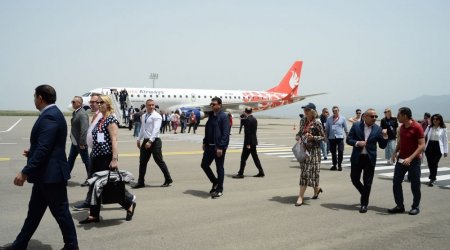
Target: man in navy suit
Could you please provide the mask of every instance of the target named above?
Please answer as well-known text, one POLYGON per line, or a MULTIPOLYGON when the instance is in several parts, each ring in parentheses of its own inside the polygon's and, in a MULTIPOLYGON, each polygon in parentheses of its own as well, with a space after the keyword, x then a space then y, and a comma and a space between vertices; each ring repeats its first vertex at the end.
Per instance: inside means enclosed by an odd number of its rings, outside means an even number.
POLYGON ((67 133, 67 126, 66 121, 62 113, 55 104, 56 98, 56 92, 52 86, 46 85, 41 85, 35 88, 34 101, 36 108, 40 111, 40 115, 32 129, 30 139, 30 146, 29 150, 25 150, 23 155, 27 158, 27 163, 20 173, 18 173, 14 180, 14 184, 22 187, 25 181, 33 184, 28 213, 21 231, 14 242, 10 246, 1 247, 4 249, 26 249, 29 241, 37 228, 47 208, 48 207, 59 225, 64 239, 64 249, 78 249, 77 237, 75 227, 69 209, 67 191, 67 181, 70 177, 70 170, 65 152, 67 133))
POLYGON ((350 131, 346 140, 347 144, 353 146, 351 157, 351 174, 350 174, 352 182, 361 195, 360 202, 361 202, 360 213, 366 213, 375 169, 377 154, 377 142, 380 148, 384 149, 388 143, 388 138, 386 130, 382 130, 375 122, 378 117, 374 109, 368 109, 365 113, 363 120, 354 123, 350 131), (363 171, 363 183, 361 183, 360 178, 363 171))

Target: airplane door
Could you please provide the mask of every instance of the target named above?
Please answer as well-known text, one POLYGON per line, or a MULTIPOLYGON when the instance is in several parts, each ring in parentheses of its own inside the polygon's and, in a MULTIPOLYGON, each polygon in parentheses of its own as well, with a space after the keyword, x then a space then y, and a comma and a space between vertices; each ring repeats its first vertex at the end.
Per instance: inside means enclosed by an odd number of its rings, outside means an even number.
POLYGON ((191 96, 191 100, 192 102, 196 102, 196 97, 195 93, 192 93, 191 96))

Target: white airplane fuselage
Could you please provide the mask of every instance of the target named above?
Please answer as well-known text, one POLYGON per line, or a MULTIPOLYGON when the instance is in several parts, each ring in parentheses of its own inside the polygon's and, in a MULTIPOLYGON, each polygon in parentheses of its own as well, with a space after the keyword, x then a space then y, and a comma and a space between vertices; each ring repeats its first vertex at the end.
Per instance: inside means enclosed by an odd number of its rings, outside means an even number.
MULTIPOLYGON (((281 80, 279 84, 265 91, 241 90, 191 89, 159 88, 110 87, 106 87, 94 89, 83 95, 82 94, 84 105, 89 106, 90 95, 94 93, 108 95, 114 98, 114 93, 119 93, 125 89, 127 93, 127 109, 131 106, 135 108, 140 108, 148 99, 152 99, 158 107, 160 111, 168 113, 178 110, 182 112, 195 112, 198 118, 204 118, 204 113, 211 110, 209 105, 212 98, 217 97, 221 98, 222 102, 222 107, 225 111, 236 112, 240 112, 247 107, 251 107, 254 112, 276 108, 285 105, 300 101, 310 96, 319 95, 324 93, 299 96, 297 94, 299 87, 300 76, 303 62, 296 60, 281 80)), ((117 101, 119 101, 119 95, 117 95, 117 101)))
POLYGON ((242 106, 249 106, 253 107, 254 111, 258 111, 270 109, 288 103, 283 99, 288 94, 263 91, 220 90, 204 89, 183 89, 161 88, 138 88, 116 87, 108 87, 95 89, 83 95, 84 105, 89 105, 90 94, 95 93, 110 95, 112 91, 117 91, 126 90, 128 94, 128 99, 134 107, 139 107, 149 99, 154 100, 156 105, 158 105, 160 110, 166 112, 170 112, 184 107, 197 108, 207 107, 213 97, 221 97, 224 108, 230 111, 242 110, 242 106))

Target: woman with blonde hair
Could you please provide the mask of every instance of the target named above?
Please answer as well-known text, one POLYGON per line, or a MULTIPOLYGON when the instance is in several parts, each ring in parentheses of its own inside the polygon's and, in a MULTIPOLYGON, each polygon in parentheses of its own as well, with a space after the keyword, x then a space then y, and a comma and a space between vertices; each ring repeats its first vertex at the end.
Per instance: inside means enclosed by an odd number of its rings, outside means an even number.
POLYGON ((296 141, 301 140, 305 147, 307 152, 306 159, 302 162, 300 162, 300 184, 299 195, 295 206, 301 206, 304 200, 304 196, 307 186, 313 187, 314 191, 313 199, 318 199, 319 193, 323 192, 319 185, 319 179, 321 155, 320 143, 325 137, 324 131, 321 122, 317 118, 317 114, 316 107, 312 102, 307 105, 302 107, 304 111, 304 116, 300 121, 299 131, 296 136, 296 141))
MULTIPOLYGON (((117 138, 118 134, 118 125, 119 123, 117 119, 114 115, 114 109, 112 105, 112 101, 109 96, 101 95, 98 100, 99 110, 103 116, 92 130, 93 144, 91 155, 91 173, 93 173, 108 170, 114 170, 118 168, 118 142, 117 138)), ((129 221, 132 219, 136 205, 135 201, 135 196, 131 194, 126 190, 125 193, 125 201, 119 204, 126 210, 126 220, 129 221)), ((81 224, 86 224, 100 221, 100 215, 101 201, 99 200, 90 205, 90 214, 86 219, 79 222, 81 224)), ((91 192, 95 185, 90 185, 91 192)))

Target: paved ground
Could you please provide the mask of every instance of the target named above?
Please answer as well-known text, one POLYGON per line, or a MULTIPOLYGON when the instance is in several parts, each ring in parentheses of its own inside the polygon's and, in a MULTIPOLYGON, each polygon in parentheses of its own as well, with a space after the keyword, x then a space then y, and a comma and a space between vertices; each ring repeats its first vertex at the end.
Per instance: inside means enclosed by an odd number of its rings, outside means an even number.
MULTIPOLYGON (((368 214, 358 213, 359 195, 350 182, 348 166, 341 172, 329 171, 329 164, 326 160, 322 165, 321 184, 323 192, 318 200, 306 199, 307 206, 294 207, 298 191, 299 172, 298 163, 293 161, 289 151, 296 132, 293 128, 298 120, 274 119, 260 119, 258 133, 261 144, 259 154, 266 173, 266 178, 253 178, 256 169, 250 159, 244 179, 232 179, 231 175, 237 173, 243 136, 238 134, 238 129, 234 126, 230 148, 227 152, 224 196, 216 200, 210 199, 208 193, 211 186, 200 167, 202 126, 196 134, 162 134, 164 156, 174 179, 173 185, 167 189, 159 187, 163 182, 163 176, 154 162, 150 162, 146 188, 132 191, 137 197, 136 214, 131 222, 125 222, 125 212, 116 205, 103 205, 101 223, 82 226, 77 223, 88 215, 86 211, 72 213, 76 226, 81 249, 447 249, 450 244, 450 211, 448 180, 438 181, 438 186, 432 187, 422 185, 422 211, 418 216, 386 214, 386 210, 394 206, 392 191, 392 169, 380 159, 374 180, 368 214)), ((11 242, 19 231, 26 215, 31 186, 17 187, 11 183, 14 177, 26 161, 21 155, 23 149, 28 148, 29 134, 36 117, 24 117, 12 130, 6 131, 21 117, 0 117, 0 154, 0 194, 1 204, 0 225, 0 245, 11 242)), ((59 229, 51 214, 47 211, 30 244, 30 249, 60 249, 63 245, 59 229)), ((119 166, 138 175, 138 151, 130 131, 121 128, 119 137, 120 159, 119 166)), ((87 189, 79 186, 85 177, 84 167, 78 158, 69 187, 69 198, 72 206, 84 198, 87 189)), ((441 159, 441 170, 437 175, 448 177, 450 165, 449 158, 441 159)), ((404 182, 405 205, 408 209, 412 201, 409 184, 404 182)), ((313 190, 309 188, 305 196, 313 196, 313 190)), ((346 155, 350 153, 351 147, 345 147, 346 155)), ((427 167, 423 166, 425 180, 427 167)), ((378 157, 383 158, 381 150, 378 157)))

